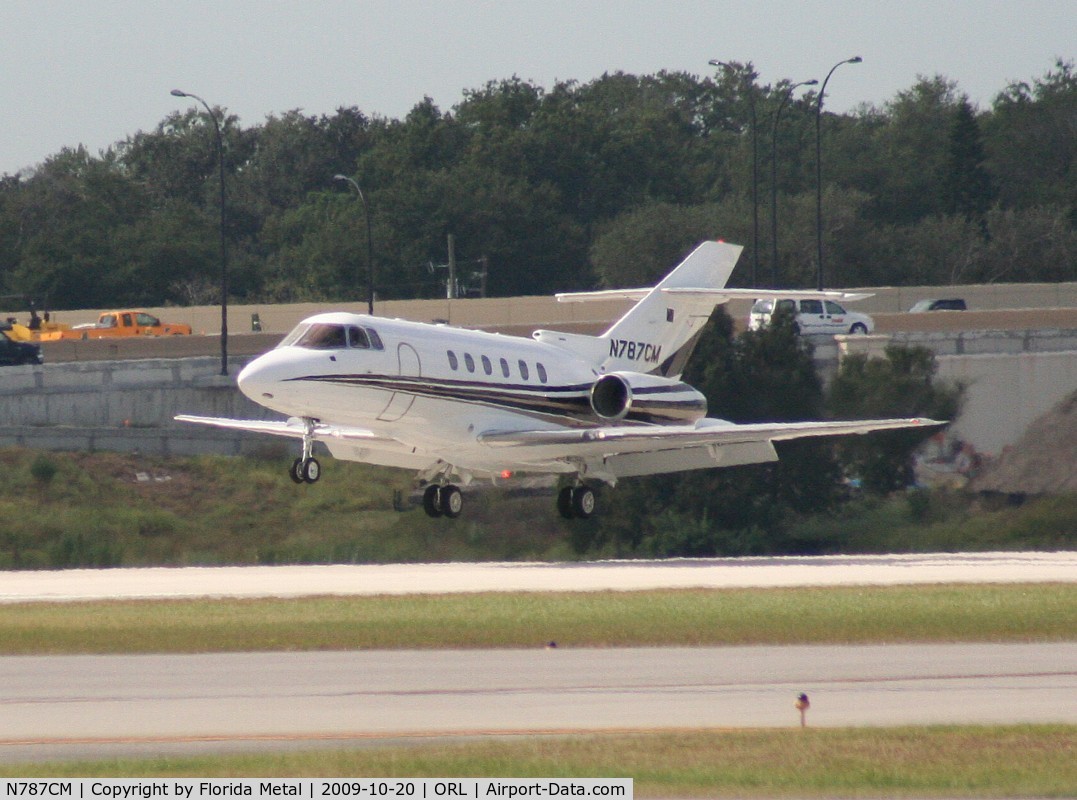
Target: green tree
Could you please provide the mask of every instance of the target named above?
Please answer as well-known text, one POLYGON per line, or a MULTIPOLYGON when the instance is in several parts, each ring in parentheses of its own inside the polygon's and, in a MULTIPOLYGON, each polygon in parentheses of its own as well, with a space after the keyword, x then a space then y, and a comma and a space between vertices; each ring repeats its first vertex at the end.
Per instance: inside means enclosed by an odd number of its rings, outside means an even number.
POLYGON ((984 166, 986 158, 978 122, 970 104, 965 97, 957 107, 951 127, 946 167, 942 188, 942 198, 943 210, 949 214, 962 216, 979 224, 986 234, 986 214, 996 196, 991 178, 984 166))
MULTIPOLYGON (((855 419, 927 417, 942 421, 952 421, 959 412, 963 391, 961 385, 948 385, 935 380, 937 366, 933 352, 925 347, 887 346, 885 358, 870 358, 861 354, 846 357, 830 387, 827 403, 832 414, 838 418, 855 419)), ((914 483, 911 453, 925 438, 935 432, 935 428, 915 429, 879 432, 863 437, 847 437, 841 445, 842 461, 850 473, 859 477, 868 491, 882 493, 904 488, 914 483)))
MULTIPOLYGON (((1077 138, 1074 134, 1074 120, 1077 115, 1077 72, 1072 61, 1059 59, 1046 75, 1031 83, 1015 82, 998 95, 993 104, 993 112, 984 122, 984 138, 990 169, 998 184, 1000 198, 1005 206, 1023 208, 1048 205, 1069 208, 1071 213, 1077 213, 1077 138)), ((1071 216, 1071 225, 1077 224, 1077 218, 1071 216)))

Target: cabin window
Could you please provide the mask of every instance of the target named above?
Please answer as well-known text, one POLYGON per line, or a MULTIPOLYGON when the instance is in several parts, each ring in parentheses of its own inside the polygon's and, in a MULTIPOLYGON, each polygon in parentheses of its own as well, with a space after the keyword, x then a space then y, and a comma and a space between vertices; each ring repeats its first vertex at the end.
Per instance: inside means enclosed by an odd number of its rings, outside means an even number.
POLYGON ((370 345, 369 339, 365 330, 357 326, 348 326, 348 334, 349 346, 353 348, 369 349, 370 345))
POLYGON ((801 313, 808 314, 816 314, 821 315, 823 312, 823 305, 820 300, 812 299, 806 299, 801 301, 801 313))
POLYGON ((452 370, 454 371, 458 370, 459 365, 457 357, 455 353, 450 349, 447 353, 449 363, 452 370))
POLYGON ((371 349, 381 350, 384 349, 383 343, 375 329, 368 327, 364 329, 368 335, 371 349))
POLYGON ((545 367, 541 363, 537 363, 536 367, 540 382, 546 384, 548 380, 547 373, 545 367))
POLYGON ((465 364, 468 372, 473 373, 475 370, 475 363, 473 357, 469 353, 465 353, 464 358, 465 364))
POLYGON ((294 328, 278 345, 278 347, 285 347, 293 345, 304 335, 309 328, 309 324, 305 323, 301 323, 294 328))
POLYGON ((503 377, 508 378, 510 377, 510 368, 508 363, 505 358, 500 358, 500 365, 503 377))
POLYGON ((525 361, 521 359, 518 362, 519 371, 521 376, 523 380, 529 380, 529 370, 527 365, 525 361))
POLYGON ((492 364, 490 360, 486 355, 481 356, 481 360, 484 372, 488 376, 492 374, 492 364))
POLYGON ((346 339, 344 326, 337 324, 314 323, 294 342, 297 346, 315 349, 334 349, 346 347, 346 339))

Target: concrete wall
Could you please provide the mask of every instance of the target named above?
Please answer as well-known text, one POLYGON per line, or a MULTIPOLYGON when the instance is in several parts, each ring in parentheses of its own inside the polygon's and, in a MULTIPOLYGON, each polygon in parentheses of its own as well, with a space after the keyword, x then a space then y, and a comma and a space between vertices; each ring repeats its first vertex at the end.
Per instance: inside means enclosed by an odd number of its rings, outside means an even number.
MULTIPOLYGON (((579 329, 606 325, 630 307, 631 302, 614 300, 580 303, 559 303, 551 296, 445 300, 378 301, 374 304, 377 316, 424 321, 442 320, 468 327, 497 327, 503 330, 522 329, 527 334, 535 327, 579 329)), ((921 298, 964 297, 972 311, 1049 308, 1077 309, 1077 282, 1052 284, 997 284, 944 287, 873 287, 851 290, 873 292, 875 296, 856 302, 854 309, 871 314, 903 313, 921 298)), ((361 300, 292 304, 231 304, 228 311, 228 326, 231 334, 252 333, 252 315, 258 314, 262 333, 287 334, 302 318, 328 310, 366 313, 368 304, 361 300)), ((147 308, 164 321, 191 324, 195 334, 219 335, 221 318, 219 306, 147 308)), ((52 320, 73 325, 96 321, 101 310, 52 312, 52 320)), ((740 300, 729 303, 729 311, 735 320, 746 319, 751 302, 740 300)), ((0 311, 0 320, 12 316, 25 323, 29 314, 23 309, 10 312, 0 311)))
POLYGON ((221 376, 219 358, 192 358, 62 363, 39 366, 4 367, 0 372, 0 446, 19 446, 58 450, 112 450, 177 455, 217 452, 226 454, 249 453, 267 445, 266 437, 212 430, 175 422, 172 417, 181 413, 256 419, 269 417, 268 411, 250 402, 236 389, 234 376, 247 360, 237 359, 230 361, 230 376, 221 376))

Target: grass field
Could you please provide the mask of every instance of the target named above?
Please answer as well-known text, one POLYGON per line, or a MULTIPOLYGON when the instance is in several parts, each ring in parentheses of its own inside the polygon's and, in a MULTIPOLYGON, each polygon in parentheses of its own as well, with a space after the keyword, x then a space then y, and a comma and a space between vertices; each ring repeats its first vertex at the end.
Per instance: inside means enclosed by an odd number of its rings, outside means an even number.
POLYGON ((868 588, 858 587, 562 593, 484 594, 229 601, 209 600, 0 605, 0 654, 262 651, 373 648, 443 648, 532 647, 553 640, 565 646, 715 645, 825 643, 1063 641, 1077 637, 1077 584, 1045 585, 928 586, 868 588))
MULTIPOLYGON (((565 521, 556 513, 553 495, 489 488, 469 494, 466 513, 458 520, 430 519, 416 506, 405 503, 406 512, 392 511, 394 491, 406 498, 413 487, 409 472, 325 459, 324 477, 315 485, 295 486, 286 475, 293 452, 283 445, 270 442, 261 458, 167 458, 115 453, 38 453, 18 448, 0 449, 0 520, 0 569, 267 564, 388 563, 425 561, 554 560, 654 555, 644 543, 635 545, 603 532, 602 516, 588 521, 565 521)), ((727 531, 716 555, 922 552, 990 550, 1053 550, 1077 548, 1077 495, 1040 498, 1019 506, 987 503, 963 493, 941 491, 856 500, 833 514, 787 520, 776 539, 759 531, 727 531)), ((602 499, 609 504, 639 485, 629 478, 602 499)))
POLYGON ((960 727, 683 732, 549 737, 442 744, 218 757, 164 758, 13 766, 0 764, 0 777, 333 777, 632 777, 636 797, 1077 797, 1077 726, 960 727))

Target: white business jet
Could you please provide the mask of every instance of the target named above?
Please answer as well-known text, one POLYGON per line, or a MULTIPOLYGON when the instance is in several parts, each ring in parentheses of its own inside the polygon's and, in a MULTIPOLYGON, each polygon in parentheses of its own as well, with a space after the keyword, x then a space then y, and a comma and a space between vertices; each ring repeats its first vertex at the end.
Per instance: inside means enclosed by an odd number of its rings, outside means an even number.
POLYGON ((335 458, 416 470, 427 514, 457 518, 464 502, 459 487, 477 480, 503 481, 516 474, 553 474, 565 478, 556 503, 563 517, 587 518, 595 512, 595 486, 614 485, 623 477, 777 461, 774 442, 804 437, 838 435, 939 424, 927 419, 903 419, 741 424, 706 417, 706 398, 679 378, 715 306, 735 296, 754 296, 757 292, 724 288, 743 247, 720 242, 704 242, 654 288, 557 295, 560 301, 623 298, 639 301, 600 337, 538 330, 531 339, 351 313, 324 313, 303 320, 275 349, 253 360, 237 377, 239 389, 252 401, 289 417, 279 421, 238 420, 181 415, 176 420, 302 439, 302 455, 294 461, 290 475, 297 484, 317 482, 321 469, 311 450, 320 440, 335 458))

